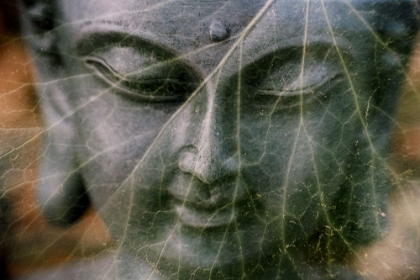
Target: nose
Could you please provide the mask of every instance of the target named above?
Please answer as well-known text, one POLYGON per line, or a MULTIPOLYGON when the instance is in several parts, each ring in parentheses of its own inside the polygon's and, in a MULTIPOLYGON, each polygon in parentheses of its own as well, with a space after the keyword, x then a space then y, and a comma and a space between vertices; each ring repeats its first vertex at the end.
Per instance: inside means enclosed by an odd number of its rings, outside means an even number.
POLYGON ((191 174, 207 185, 218 181, 222 181, 230 177, 237 176, 239 169, 238 157, 239 151, 239 140, 237 136, 238 127, 236 124, 236 115, 237 109, 234 95, 227 99, 222 91, 206 93, 204 100, 197 99, 199 111, 203 112, 202 116, 198 116, 194 122, 199 121, 198 125, 191 126, 194 141, 191 146, 180 155, 178 163, 179 169, 184 172, 191 174))
POLYGON ((184 152, 180 157, 179 162, 179 169, 184 172, 189 173, 196 177, 205 184, 211 184, 217 181, 220 181, 238 174, 238 166, 236 158, 236 155, 229 156, 220 146, 223 141, 216 136, 212 135, 207 131, 203 131, 202 136, 204 136, 196 149, 191 149, 191 151, 184 152))

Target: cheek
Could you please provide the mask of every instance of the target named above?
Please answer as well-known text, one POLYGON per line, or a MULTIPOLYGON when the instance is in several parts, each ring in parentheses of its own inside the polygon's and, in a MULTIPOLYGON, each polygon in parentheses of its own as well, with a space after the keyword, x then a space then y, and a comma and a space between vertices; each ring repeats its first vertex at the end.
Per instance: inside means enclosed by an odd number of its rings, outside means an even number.
POLYGON ((241 129, 242 133, 241 138, 242 158, 245 169, 242 174, 249 188, 264 207, 267 220, 276 219, 281 223, 299 224, 305 226, 307 231, 314 226, 322 207, 319 205, 326 205, 329 197, 334 197, 339 186, 345 179, 344 171, 347 164, 351 159, 351 150, 363 129, 355 113, 356 108, 352 102, 352 96, 345 91, 337 91, 330 94, 326 100, 317 100, 304 107, 291 110, 280 110, 265 114, 256 109, 254 116, 248 115, 242 119, 241 129))
POLYGON ((349 153, 341 150, 351 148, 348 144, 349 135, 354 131, 354 106, 346 109, 344 105, 349 101, 342 98, 332 98, 328 100, 316 100, 307 106, 304 104, 302 108, 298 107, 291 110, 268 110, 270 114, 264 114, 262 109, 255 109, 254 113, 243 116, 241 124, 241 140, 242 158, 246 166, 258 166, 262 173, 276 181, 283 180, 288 176, 302 180, 308 176, 313 177, 315 167, 319 171, 329 167, 324 164, 315 162, 325 157, 328 161, 333 160, 328 154, 338 158, 349 153))
POLYGON ((83 125, 78 125, 79 135, 78 159, 85 182, 93 199, 97 200, 96 205, 102 205, 129 176, 140 161, 144 154, 173 113, 177 109, 177 105, 168 105, 163 109, 151 104, 147 105, 125 100, 109 92, 105 92, 101 97, 87 103, 85 107, 77 113, 77 121, 83 125), (103 199, 96 199, 96 197, 103 197, 103 199))

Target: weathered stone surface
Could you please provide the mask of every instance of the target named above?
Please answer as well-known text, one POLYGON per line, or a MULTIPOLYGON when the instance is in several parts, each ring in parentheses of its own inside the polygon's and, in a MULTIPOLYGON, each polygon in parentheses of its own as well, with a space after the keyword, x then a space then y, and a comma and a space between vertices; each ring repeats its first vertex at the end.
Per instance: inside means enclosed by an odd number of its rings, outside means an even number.
POLYGON ((386 170, 386 157, 393 112, 416 28, 414 5, 411 1, 358 0, 350 1, 137 1, 40 1, 23 1, 23 25, 36 58, 40 81, 39 92, 46 127, 39 199, 46 215, 53 223, 66 224, 75 222, 91 204, 98 210, 119 248, 118 259, 111 264, 109 277, 125 279, 322 279, 357 279, 358 275, 344 265, 355 249, 379 238, 386 223, 386 199, 390 183, 386 170))

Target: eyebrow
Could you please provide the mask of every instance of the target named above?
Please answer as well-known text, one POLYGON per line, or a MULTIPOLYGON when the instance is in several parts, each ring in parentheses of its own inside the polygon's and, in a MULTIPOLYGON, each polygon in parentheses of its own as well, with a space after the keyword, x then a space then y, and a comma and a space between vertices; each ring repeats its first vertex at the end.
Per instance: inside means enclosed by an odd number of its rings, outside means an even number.
POLYGON ((250 55, 248 55, 250 62, 258 60, 275 53, 284 50, 303 49, 301 48, 311 49, 316 48, 316 49, 328 47, 334 48, 338 51, 343 52, 348 56, 355 58, 356 54, 349 41, 345 38, 340 36, 336 36, 335 39, 336 43, 335 44, 330 35, 326 36, 327 35, 320 36, 308 35, 306 45, 302 41, 302 37, 287 38, 287 41, 283 40, 282 43, 284 43, 280 46, 275 42, 271 44, 264 43, 263 45, 259 44, 258 43, 250 48, 244 48, 242 53, 246 53, 249 50, 250 55))
POLYGON ((98 31, 96 28, 86 31, 88 32, 80 32, 83 34, 76 38, 75 44, 75 48, 78 55, 83 56, 88 55, 94 51, 98 49, 104 48, 115 45, 131 47, 135 48, 139 48, 139 46, 152 48, 156 49, 160 52, 167 54, 171 56, 176 56, 176 51, 171 49, 164 44, 160 44, 154 40, 149 39, 145 38, 147 36, 141 36, 132 34, 126 31, 118 30, 120 28, 113 29, 107 28, 107 30, 99 29, 98 31))

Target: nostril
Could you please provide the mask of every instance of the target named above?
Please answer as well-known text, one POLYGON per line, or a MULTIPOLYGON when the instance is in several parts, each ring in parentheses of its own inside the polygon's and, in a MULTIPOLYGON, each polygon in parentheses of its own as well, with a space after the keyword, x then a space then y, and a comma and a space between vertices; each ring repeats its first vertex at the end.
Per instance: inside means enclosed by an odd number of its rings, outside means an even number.
POLYGON ((231 157, 225 158, 214 154, 211 156, 202 153, 198 154, 193 152, 185 152, 180 155, 178 162, 178 168, 183 172, 188 173, 192 175, 198 179, 203 183, 209 185, 215 182, 221 182, 226 179, 235 177, 238 173, 238 169, 237 158, 231 157))
POLYGON ((209 157, 205 157, 200 154, 198 154, 191 152, 184 152, 179 158, 178 165, 179 169, 183 172, 188 173, 199 179, 202 182, 206 184, 210 184, 214 181, 219 177, 219 172, 214 172, 218 169, 218 165, 215 160, 209 157))
POLYGON ((181 155, 178 162, 179 169, 184 172, 194 174, 196 162, 196 155, 190 152, 186 152, 181 155))
POLYGON ((217 164, 213 163, 210 158, 205 158, 201 156, 191 152, 186 152, 181 155, 178 162, 178 166, 181 171, 192 175, 197 178, 202 182, 206 184, 210 184, 216 179, 217 175, 213 174, 217 164))

